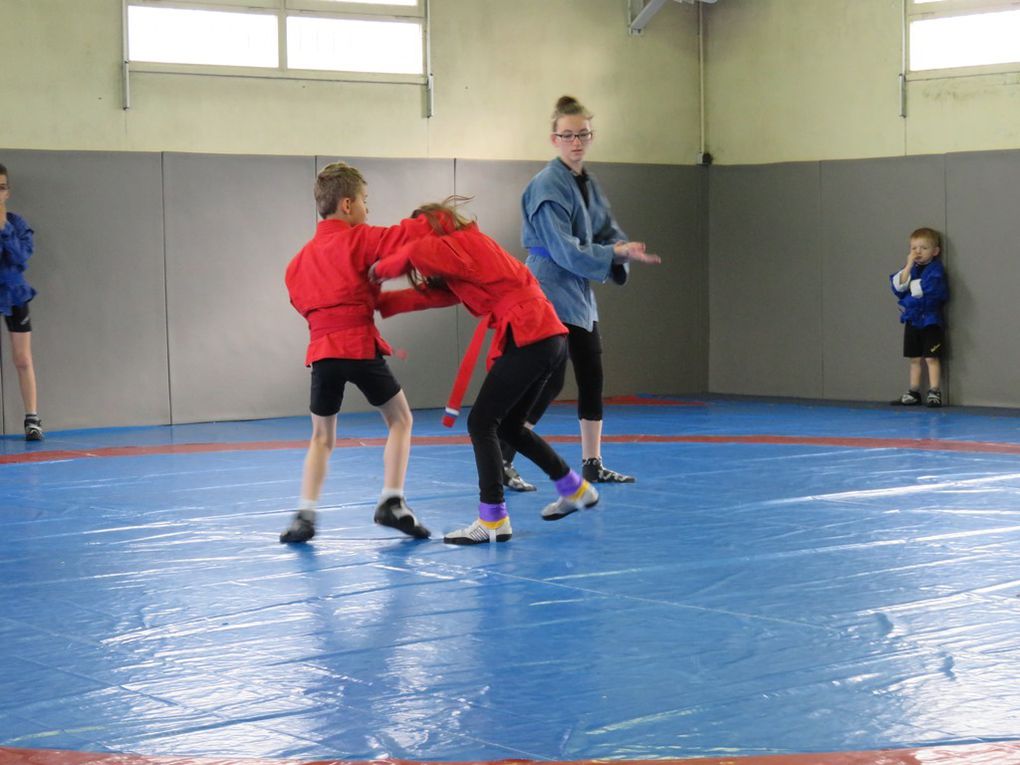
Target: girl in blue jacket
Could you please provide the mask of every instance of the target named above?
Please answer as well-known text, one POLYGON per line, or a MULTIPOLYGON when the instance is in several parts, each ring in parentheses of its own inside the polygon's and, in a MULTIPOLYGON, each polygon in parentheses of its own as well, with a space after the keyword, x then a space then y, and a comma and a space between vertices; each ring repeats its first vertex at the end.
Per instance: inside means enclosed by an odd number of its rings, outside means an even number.
MULTIPOLYGON (((592 283, 612 282, 620 286, 628 281, 630 262, 659 263, 659 256, 646 253, 645 243, 629 241, 613 217, 608 202, 597 181, 584 169, 584 159, 594 137, 591 121, 593 115, 572 96, 560 97, 553 113, 550 139, 559 154, 528 183, 522 198, 522 242, 529 254, 526 262, 569 331, 568 350, 578 389, 578 407, 584 478, 591 483, 630 483, 634 478, 603 467, 601 454, 603 373, 599 318, 592 283)), ((533 426, 562 388, 565 375, 565 360, 530 413, 527 421, 533 426)), ((528 490, 534 487, 522 482, 507 459, 504 481, 511 489, 528 490)))

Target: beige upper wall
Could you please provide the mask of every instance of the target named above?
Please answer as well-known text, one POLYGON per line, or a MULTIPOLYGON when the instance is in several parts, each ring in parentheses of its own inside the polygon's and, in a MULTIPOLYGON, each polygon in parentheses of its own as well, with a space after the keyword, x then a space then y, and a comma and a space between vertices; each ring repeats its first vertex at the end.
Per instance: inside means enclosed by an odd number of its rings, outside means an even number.
POLYGON ((697 11, 690 5, 668 2, 642 37, 628 36, 626 0, 431 0, 433 68, 436 82, 435 117, 424 119, 422 87, 410 85, 355 84, 138 73, 131 74, 132 109, 122 110, 121 0, 1 0, 0 26, 4 31, 5 63, 0 69, 0 147, 19 148, 401 157, 463 157, 486 159, 540 159, 550 155, 547 118, 557 97, 566 91, 580 98, 596 115, 597 139, 590 158, 603 161, 691 164, 699 144, 697 11))
POLYGON ((890 156, 1017 148, 1020 144, 1020 74, 1002 74, 939 80, 914 80, 907 85, 907 118, 901 118, 899 77, 902 62, 903 0, 720 0, 706 12, 706 83, 709 150, 719 162, 732 164, 890 156))
POLYGON ((708 149, 721 164, 749 164, 805 160, 842 159, 1018 148, 1020 139, 1020 74, 990 75, 908 82, 906 119, 900 117, 899 76, 902 58, 902 0, 719 0, 706 11, 706 110, 708 149))

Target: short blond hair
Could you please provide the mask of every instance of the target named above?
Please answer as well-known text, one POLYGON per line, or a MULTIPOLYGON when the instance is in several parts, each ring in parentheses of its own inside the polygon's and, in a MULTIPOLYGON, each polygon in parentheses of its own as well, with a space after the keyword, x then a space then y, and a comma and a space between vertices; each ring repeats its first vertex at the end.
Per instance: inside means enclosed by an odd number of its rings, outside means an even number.
POLYGON ((933 246, 941 249, 941 236, 939 232, 931 228, 923 227, 912 232, 910 236, 910 240, 919 239, 924 239, 930 242, 933 246))
POLYGON ((345 198, 355 198, 367 184, 360 171, 344 162, 335 162, 328 165, 320 171, 316 179, 314 193, 317 209, 320 217, 325 218, 337 212, 341 200, 345 198))

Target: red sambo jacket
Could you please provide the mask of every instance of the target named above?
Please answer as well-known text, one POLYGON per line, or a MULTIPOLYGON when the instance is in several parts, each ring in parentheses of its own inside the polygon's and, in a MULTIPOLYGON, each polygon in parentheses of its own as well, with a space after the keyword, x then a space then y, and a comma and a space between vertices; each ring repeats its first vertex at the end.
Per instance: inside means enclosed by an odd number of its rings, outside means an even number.
MULTIPOLYGON (((488 325, 495 330, 488 357, 488 366, 501 355, 506 343, 507 327, 511 327, 516 345, 522 347, 553 336, 567 334, 567 329, 559 320, 552 305, 527 267, 504 250, 492 239, 472 225, 441 236, 435 235, 409 243, 393 256, 384 257, 375 267, 376 278, 389 279, 405 273, 412 267, 426 277, 442 277, 455 297, 475 316, 490 316, 488 325)), ((436 290, 424 291, 410 289, 384 293, 379 307, 383 317, 402 312, 451 304, 449 297, 436 290)))
POLYGON ((430 234, 432 229, 424 218, 404 219, 397 226, 383 227, 361 224, 353 226, 341 220, 327 219, 319 222, 314 236, 291 261, 287 267, 285 280, 292 306, 309 322, 310 340, 305 361, 306 365, 323 358, 372 359, 379 353, 390 355, 393 349, 384 341, 374 323, 374 313, 378 304, 380 288, 368 280, 367 271, 380 257, 394 252, 407 243, 430 234))

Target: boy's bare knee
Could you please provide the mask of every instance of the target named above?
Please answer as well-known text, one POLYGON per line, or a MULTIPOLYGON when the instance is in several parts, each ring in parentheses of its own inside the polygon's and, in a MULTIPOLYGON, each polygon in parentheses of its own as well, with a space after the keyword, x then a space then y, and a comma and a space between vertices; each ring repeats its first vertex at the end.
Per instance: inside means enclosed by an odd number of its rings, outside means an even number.
POLYGON ((20 371, 25 371, 31 369, 33 366, 31 354, 24 354, 14 353, 12 358, 15 368, 20 371))
POLYGON ((410 408, 402 391, 378 408, 386 424, 389 429, 410 430, 413 425, 413 416, 410 408))
POLYGON ((316 448, 328 451, 332 451, 335 446, 335 435, 328 433, 313 433, 311 439, 311 445, 316 448))

